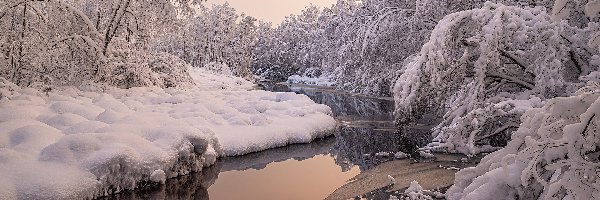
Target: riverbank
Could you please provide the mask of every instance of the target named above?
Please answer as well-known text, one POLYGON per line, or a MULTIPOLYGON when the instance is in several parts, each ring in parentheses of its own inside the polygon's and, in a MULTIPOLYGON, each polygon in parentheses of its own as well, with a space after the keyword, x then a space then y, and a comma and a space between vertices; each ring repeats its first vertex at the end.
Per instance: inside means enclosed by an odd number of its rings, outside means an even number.
POLYGON ((200 171, 215 163, 217 157, 240 155, 295 143, 305 143, 330 135, 336 124, 328 107, 315 103, 304 95, 251 90, 253 84, 240 78, 218 75, 202 69, 190 69, 190 74, 197 84, 192 88, 169 88, 145 87, 126 89, 113 88, 100 85, 88 85, 81 87, 61 87, 43 92, 30 88, 21 88, 5 80, 0 81, 0 158, 0 174, 6 175, 0 178, 0 199, 53 199, 94 198, 137 188, 166 183, 167 179, 200 171))
POLYGON ((373 169, 365 171, 354 177, 346 184, 327 197, 328 200, 338 200, 355 198, 380 199, 388 199, 392 196, 400 197, 404 195, 404 191, 408 188, 413 181, 417 181, 423 189, 442 193, 454 183, 455 173, 459 170, 468 167, 472 167, 478 164, 480 158, 472 158, 458 154, 435 154, 435 158, 430 159, 416 160, 411 159, 395 160, 383 163, 373 169))

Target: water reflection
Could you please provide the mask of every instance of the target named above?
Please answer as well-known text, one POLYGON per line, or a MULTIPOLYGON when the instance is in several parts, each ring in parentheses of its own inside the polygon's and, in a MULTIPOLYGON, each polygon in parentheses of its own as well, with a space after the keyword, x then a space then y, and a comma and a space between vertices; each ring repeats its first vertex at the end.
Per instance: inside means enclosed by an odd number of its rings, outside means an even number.
POLYGON ((223 158, 218 161, 222 167, 221 170, 222 172, 235 170, 240 171, 249 169, 260 170, 265 168, 270 163, 292 160, 300 161, 312 158, 317 155, 328 155, 329 151, 336 141, 335 137, 326 137, 328 138, 318 139, 311 143, 307 144, 296 144, 264 151, 236 157, 223 158))
POLYGON ((344 170, 355 165, 360 167, 361 171, 370 169, 382 163, 395 159, 393 154, 400 151, 410 154, 415 158, 417 148, 426 144, 428 139, 431 137, 427 128, 405 128, 402 132, 394 130, 380 130, 370 127, 340 127, 335 135, 336 141, 330 152, 336 159, 336 164, 340 165, 344 170), (391 154, 388 156, 376 156, 380 152, 385 152, 391 154))
POLYGON ((372 123, 376 123, 380 122, 389 123, 384 125, 392 125, 393 117, 394 103, 392 99, 388 98, 373 98, 364 96, 357 94, 351 94, 329 89, 310 87, 301 87, 292 85, 289 87, 290 91, 306 95, 314 101, 318 103, 327 105, 331 108, 335 118, 342 121, 359 121, 372 123))
POLYGON ((378 98, 368 97, 358 94, 351 94, 334 90, 332 88, 301 85, 290 85, 267 83, 262 83, 265 89, 275 89, 278 91, 290 91, 306 95, 314 101, 331 107, 334 117, 340 121, 340 125, 335 134, 336 142, 329 152, 335 159, 337 164, 342 167, 343 171, 347 170, 353 166, 359 166, 361 170, 368 170, 384 162, 395 159, 392 154, 401 151, 410 154, 414 157, 417 157, 417 147, 424 146, 431 140, 430 125, 422 125, 408 126, 398 129, 393 122, 394 118, 393 114, 394 106, 393 98, 378 98), (374 156, 380 152, 387 152, 393 156, 374 156))
POLYGON ((194 173, 176 178, 168 179, 164 185, 159 185, 140 189, 132 191, 126 191, 100 199, 119 200, 135 200, 158 199, 187 199, 206 200, 210 199, 209 196, 208 188, 214 184, 217 179, 221 169, 220 163, 218 163, 208 168, 204 168, 202 172, 198 173, 194 173))
POLYGON ((301 160, 301 161, 292 159, 281 162, 275 162, 267 164, 265 168, 260 170, 250 169, 241 171, 235 170, 221 172, 215 184, 208 189, 209 193, 211 199, 323 199, 333 192, 339 187, 347 183, 348 180, 360 173, 359 167, 354 167, 344 172, 340 172, 340 167, 336 165, 333 158, 328 155, 315 155, 309 159, 301 160))
POLYGON ((333 137, 319 139, 309 144, 292 145, 237 157, 219 159, 214 167, 206 168, 203 172, 168 180, 165 185, 127 192, 107 198, 110 199, 210 199, 294 199, 323 199, 340 187, 346 184, 348 180, 363 171, 371 169, 384 162, 395 159, 392 155, 398 151, 409 153, 415 152, 418 146, 424 146, 430 138, 428 126, 405 127, 399 130, 393 125, 393 100, 388 98, 372 98, 345 93, 322 87, 289 86, 280 84, 264 83, 262 88, 270 91, 303 93, 316 102, 327 105, 332 108, 333 115, 340 123, 333 137), (389 152, 392 156, 376 156, 380 152, 389 152))

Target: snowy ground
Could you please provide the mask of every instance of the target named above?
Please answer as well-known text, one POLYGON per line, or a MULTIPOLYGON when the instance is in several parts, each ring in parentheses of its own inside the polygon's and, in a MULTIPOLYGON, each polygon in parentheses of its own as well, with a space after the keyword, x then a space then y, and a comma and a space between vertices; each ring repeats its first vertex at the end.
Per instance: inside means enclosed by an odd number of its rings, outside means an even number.
POLYGON ((154 183, 164 182, 167 178, 202 170, 202 167, 213 164, 217 157, 239 155, 294 143, 303 143, 330 134, 336 123, 331 116, 329 107, 315 103, 306 96, 292 93, 275 93, 263 91, 248 91, 252 84, 242 79, 211 74, 201 69, 192 69, 190 72, 198 87, 186 89, 134 88, 128 90, 93 86, 82 88, 57 88, 47 93, 28 88, 20 88, 0 79, 0 175, 0 199, 29 199, 90 198, 154 183))
POLYGON ((296 84, 317 85, 318 86, 335 86, 336 82, 334 81, 329 80, 331 79, 321 77, 319 78, 314 78, 303 76, 295 75, 293 75, 289 77, 287 82, 289 83, 296 84))

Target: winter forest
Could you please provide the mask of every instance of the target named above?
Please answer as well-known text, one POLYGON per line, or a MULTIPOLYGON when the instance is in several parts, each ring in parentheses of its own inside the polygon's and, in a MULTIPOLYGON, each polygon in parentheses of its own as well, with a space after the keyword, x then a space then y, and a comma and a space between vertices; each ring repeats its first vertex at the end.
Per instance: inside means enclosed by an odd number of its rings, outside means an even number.
MULTIPOLYGON (((333 185, 322 186, 334 179, 324 175, 279 197, 268 193, 285 193, 282 189, 265 190, 253 188, 260 196, 245 195, 242 199, 528 199, 600 199, 600 109, 600 0, 339 0, 329 7, 311 5, 275 24, 239 12, 228 3, 211 5, 202 0, 0 0, 0 199, 210 199, 233 199, 232 193, 243 190, 232 184, 256 172, 272 173, 271 169, 284 164, 301 167, 313 161, 331 162, 303 172, 294 172, 292 166, 285 167, 287 174, 312 174, 330 167, 336 172, 321 172, 341 179, 333 185), (326 190, 322 194, 302 187, 313 187, 326 190), (429 177, 447 177, 446 182, 429 177), (311 191, 317 196, 300 196, 311 191)), ((241 185, 259 185, 264 177, 241 185)))

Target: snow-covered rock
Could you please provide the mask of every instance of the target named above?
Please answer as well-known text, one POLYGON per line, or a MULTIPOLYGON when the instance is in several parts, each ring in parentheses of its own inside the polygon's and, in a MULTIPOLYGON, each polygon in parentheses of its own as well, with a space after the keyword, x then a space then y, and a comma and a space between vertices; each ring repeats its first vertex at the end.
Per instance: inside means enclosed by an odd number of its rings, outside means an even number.
POLYGON ((405 190, 405 194, 407 195, 409 200, 431 200, 432 198, 428 195, 424 194, 424 191, 417 181, 413 181, 409 184, 411 185, 405 190))
POLYGON ((394 154, 394 157, 398 159, 403 159, 409 157, 409 155, 401 151, 398 151, 398 152, 394 154))

